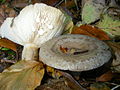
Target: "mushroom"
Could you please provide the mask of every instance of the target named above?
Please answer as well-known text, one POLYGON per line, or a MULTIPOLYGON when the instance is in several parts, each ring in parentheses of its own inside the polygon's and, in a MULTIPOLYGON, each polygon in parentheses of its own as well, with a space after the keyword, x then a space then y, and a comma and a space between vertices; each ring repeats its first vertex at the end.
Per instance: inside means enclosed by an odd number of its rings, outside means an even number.
POLYGON ((107 44, 104 43, 104 42, 92 37, 87 36, 83 35, 74 35, 70 34, 72 35, 63 35, 52 39, 46 42, 41 46, 39 54, 40 58, 41 61, 49 66, 53 67, 57 69, 73 71, 85 71, 97 68, 103 65, 109 61, 112 55, 111 56, 111 51, 108 49, 110 49, 107 44))
POLYGON ((22 59, 25 60, 37 60, 38 58, 38 49, 43 43, 47 41, 53 37, 59 36, 62 32, 65 26, 65 22, 66 18, 64 14, 58 9, 47 5, 42 3, 37 4, 33 5, 26 6, 20 13, 17 17, 13 18, 7 18, 2 25, 0 29, 0 36, 7 38, 12 41, 16 43, 24 46, 24 48, 22 54, 22 59))

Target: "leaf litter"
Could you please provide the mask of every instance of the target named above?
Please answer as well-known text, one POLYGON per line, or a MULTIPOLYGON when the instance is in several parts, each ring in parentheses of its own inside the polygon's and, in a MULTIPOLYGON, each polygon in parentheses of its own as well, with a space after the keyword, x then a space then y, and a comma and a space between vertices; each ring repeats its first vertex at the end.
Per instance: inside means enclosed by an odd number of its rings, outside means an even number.
MULTIPOLYGON (((76 77, 74 76, 76 75, 72 74, 74 72, 62 72, 62 74, 59 73, 62 71, 57 70, 54 68, 45 68, 44 64, 36 62, 37 61, 20 61, 17 63, 11 66, 12 63, 13 64, 16 58, 10 63, 7 61, 11 58, 6 59, 5 63, 10 65, 6 66, 10 66, 9 68, 4 67, 5 70, 0 74, 0 81, 1 79, 0 85, 0 89, 3 90, 16 90, 17 87, 20 90, 33 90, 36 88, 36 90, 47 90, 48 88, 51 90, 55 90, 53 89, 59 90, 71 90, 72 87, 72 90, 81 90, 72 86, 77 84, 75 82, 77 81, 78 86, 83 83, 80 82, 80 81, 84 81, 82 82, 85 83, 87 82, 87 86, 82 85, 82 88, 83 87, 90 90, 100 90, 98 89, 107 90, 113 89, 117 87, 120 81, 119 73, 120 71, 120 63, 119 65, 120 60, 119 56, 120 48, 119 50, 120 34, 120 26, 119 13, 113 14, 115 12, 109 13, 104 13, 106 7, 104 2, 101 4, 100 2, 106 0, 95 0, 85 0, 83 7, 81 6, 83 1, 71 0, 65 0, 61 3, 57 0, 49 0, 51 1, 45 0, 41 0, 42 3, 45 3, 49 5, 59 7, 63 7, 67 9, 67 13, 70 17, 67 19, 69 20, 71 24, 70 24, 67 29, 66 29, 64 34, 81 34, 91 36, 105 41, 111 47, 113 51, 112 52, 114 56, 113 62, 111 66, 110 68, 109 66, 110 71, 107 71, 98 77, 93 78, 93 77, 88 78, 90 77, 83 78, 81 75, 77 74, 77 76, 81 78, 79 79, 72 79, 76 77), (79 21, 83 23, 78 28, 75 24, 79 21), (117 19, 114 17, 109 14, 111 14, 118 17, 117 18, 117 19), (48 83, 53 83, 51 82, 55 82, 55 84, 50 84, 48 83), (66 87, 59 89, 61 87, 63 87, 63 85, 66 87), (97 83, 97 81, 99 81, 102 83, 97 83), (47 73, 44 73, 46 69, 47 73), (71 76, 67 75, 69 74, 73 76, 71 76), (73 22, 74 22, 74 26, 73 27, 73 22), (117 38, 117 42, 115 42, 116 40, 117 38), (108 42, 107 40, 109 40, 109 44, 108 42), (60 87, 58 88, 56 89, 56 87, 60 87), (73 21, 72 24, 71 20, 73 21), (66 79, 64 78, 69 77, 66 79), (38 88, 35 87, 39 86, 38 88), (71 28, 74 27, 73 29, 71 28), (61 82, 62 79, 62 84, 61 82)), ((2 24, 4 20, 8 17, 13 17, 17 15, 17 14, 22 8, 31 3, 38 3, 41 1, 39 0, 21 0, 23 1, 17 0, 5 0, 4 3, 1 3, 0 14, 0 25, 2 24)), ((5 61, 3 58, 5 57, 5 52, 8 53, 9 49, 13 50, 17 53, 22 53, 16 48, 20 45, 17 45, 8 40, 0 39, 0 61, 5 61)), ((61 47, 63 48, 60 49, 64 51, 62 52, 67 52, 66 48, 61 47)), ((13 54, 15 58, 17 54, 13 54)), ((114 4, 118 6, 118 3, 114 4)), ((4 63, 0 63, 0 65, 2 64, 4 63)))

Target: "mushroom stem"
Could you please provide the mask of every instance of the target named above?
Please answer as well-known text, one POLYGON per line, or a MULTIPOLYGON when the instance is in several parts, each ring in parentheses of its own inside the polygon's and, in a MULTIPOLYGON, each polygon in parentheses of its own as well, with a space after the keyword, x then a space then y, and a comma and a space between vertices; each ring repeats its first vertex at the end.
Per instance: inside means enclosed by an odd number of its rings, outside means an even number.
POLYGON ((26 44, 23 49, 22 54, 22 60, 33 60, 37 61, 38 59, 38 47, 36 45, 32 44, 26 44))

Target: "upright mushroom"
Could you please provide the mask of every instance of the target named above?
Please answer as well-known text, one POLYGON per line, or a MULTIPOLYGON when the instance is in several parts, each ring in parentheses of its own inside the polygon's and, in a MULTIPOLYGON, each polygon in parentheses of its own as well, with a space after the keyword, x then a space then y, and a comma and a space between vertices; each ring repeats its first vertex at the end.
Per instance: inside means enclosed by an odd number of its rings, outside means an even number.
POLYGON ((58 9, 47 5, 42 3, 39 4, 37 3, 38 4, 26 6, 20 13, 17 17, 13 18, 7 18, 2 25, 0 29, 0 36, 7 38, 13 41, 14 42, 24 46, 24 48, 22 54, 22 59, 27 60, 36 60, 38 56, 38 49, 41 45, 42 44, 47 41, 53 37, 57 36, 61 34, 65 26, 65 22, 66 18, 62 12, 58 9))
POLYGON ((84 71, 93 69, 97 68, 101 66, 109 61, 111 57, 111 53, 108 46, 103 42, 95 38, 83 35, 63 35, 56 38, 54 38, 44 43, 41 47, 39 55, 41 61, 49 66, 59 69, 65 70, 76 71, 84 71))

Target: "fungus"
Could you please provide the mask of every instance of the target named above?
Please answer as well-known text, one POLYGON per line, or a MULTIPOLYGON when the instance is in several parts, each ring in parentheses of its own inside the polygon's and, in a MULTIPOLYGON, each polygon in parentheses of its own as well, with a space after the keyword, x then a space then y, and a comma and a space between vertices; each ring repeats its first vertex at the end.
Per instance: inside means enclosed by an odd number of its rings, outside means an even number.
POLYGON ((61 34, 65 26, 65 22, 66 18, 64 14, 58 9, 47 5, 42 3, 39 4, 37 3, 38 4, 26 6, 20 13, 17 17, 13 18, 7 18, 2 25, 0 29, 0 36, 7 38, 12 41, 16 43, 24 46, 24 48, 22 54, 22 59, 25 60, 37 60, 38 54, 38 49, 41 45, 42 44, 53 37, 58 36, 61 34))
POLYGON ((111 57, 112 56, 108 46, 104 42, 92 37, 87 36, 83 35, 74 35, 70 34, 72 35, 63 35, 52 39, 46 42, 41 46, 39 54, 40 58, 41 61, 49 66, 59 69, 63 70, 76 71, 85 71, 97 68, 103 65, 109 61, 111 57))

